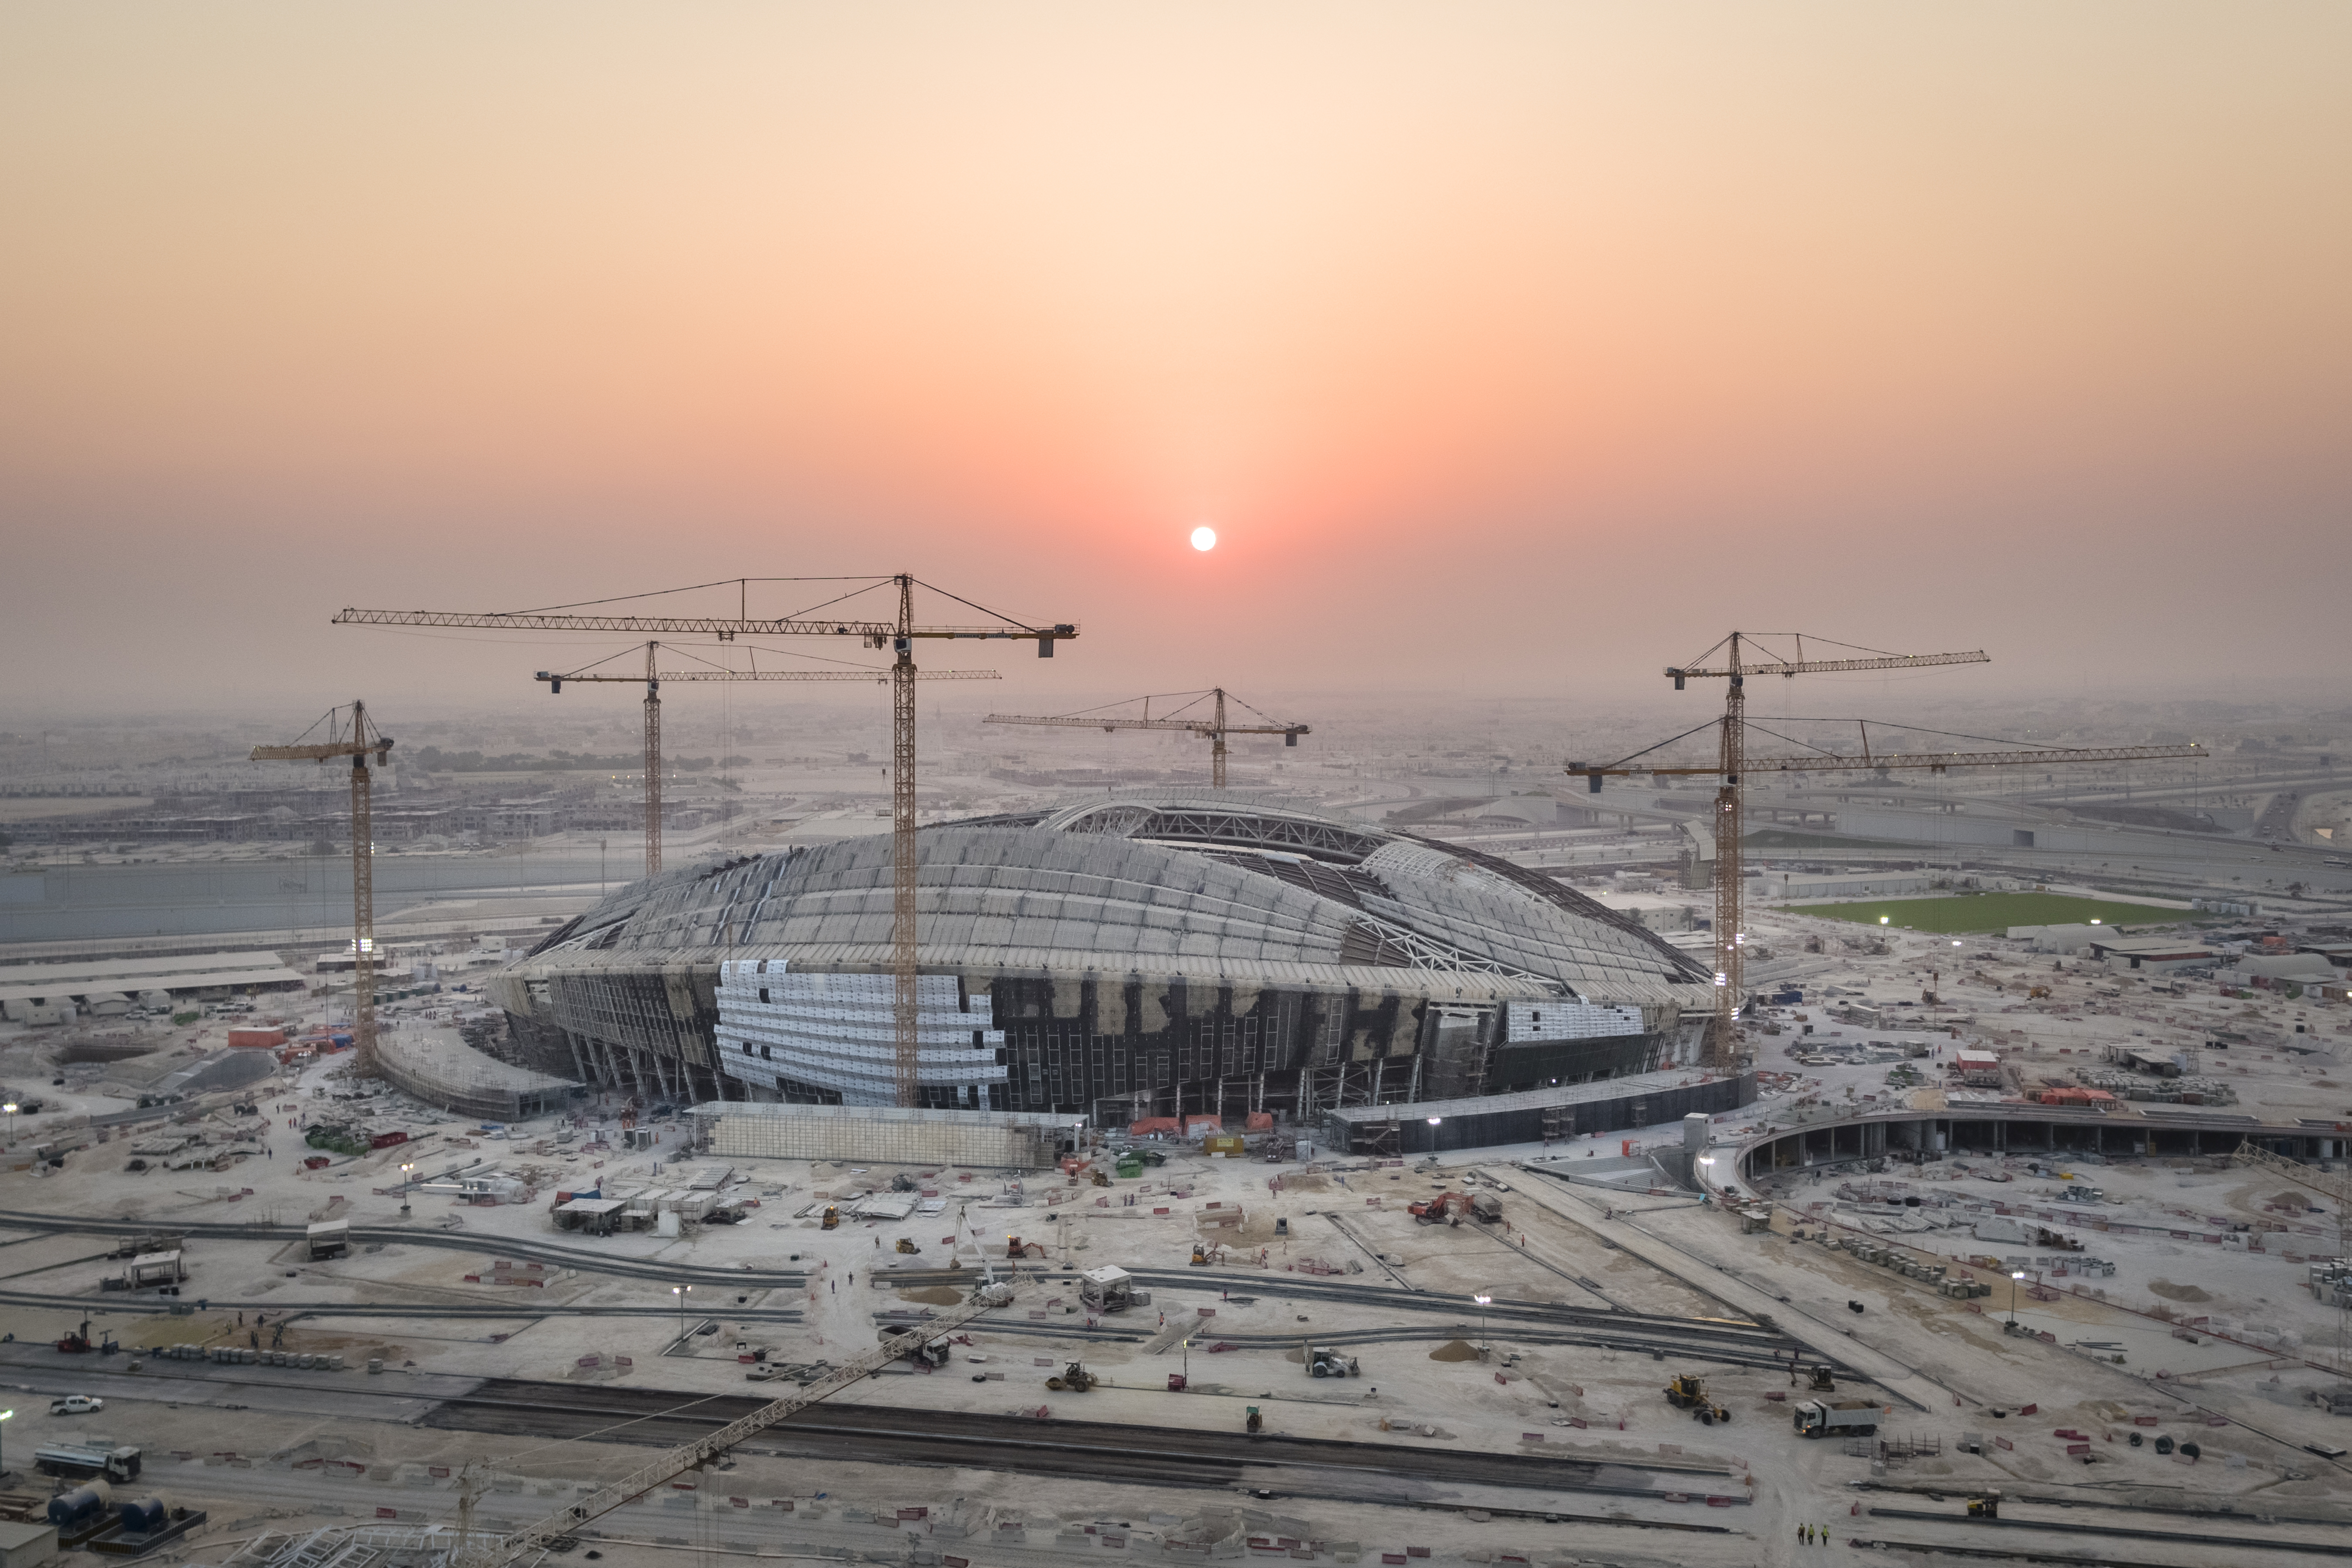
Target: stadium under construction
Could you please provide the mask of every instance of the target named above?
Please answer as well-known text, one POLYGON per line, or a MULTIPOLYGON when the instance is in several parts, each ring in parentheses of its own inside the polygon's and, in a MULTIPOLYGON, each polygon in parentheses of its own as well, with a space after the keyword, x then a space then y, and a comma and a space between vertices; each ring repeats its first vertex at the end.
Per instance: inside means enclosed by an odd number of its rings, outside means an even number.
MULTIPOLYGON (((1337 1109, 1557 1089, 1624 1076, 1691 1073, 1712 1008, 1712 977, 1697 962, 1630 920, 1542 875, 1470 849, 1333 817, 1277 800, 1175 794, 1097 797, 1050 810, 928 826, 918 835, 920 1103, 930 1109, 1081 1115, 1103 1125, 1147 1116, 1269 1112, 1308 1125, 1337 1109)), ((617 891, 500 973, 492 987, 535 1067, 654 1101, 768 1101, 877 1106, 892 1103, 892 877, 887 835, 670 870, 617 891)), ((1749 1079, 1711 1084, 1718 1110, 1753 1098, 1749 1079)))

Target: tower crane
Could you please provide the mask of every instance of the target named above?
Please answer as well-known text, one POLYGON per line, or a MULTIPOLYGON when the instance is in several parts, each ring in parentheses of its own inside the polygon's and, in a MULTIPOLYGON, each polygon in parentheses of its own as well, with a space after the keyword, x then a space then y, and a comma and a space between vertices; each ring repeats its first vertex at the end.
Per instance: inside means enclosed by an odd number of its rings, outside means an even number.
MULTIPOLYGON (((914 645, 920 639, 1035 640, 1039 658, 1052 658, 1055 642, 1078 637, 1076 623, 1030 624, 1004 617, 971 624, 918 624, 913 617, 912 592, 919 584, 909 574, 876 578, 764 579, 757 581, 822 581, 856 584, 803 613, 760 619, 748 615, 748 578, 696 585, 703 590, 735 584, 739 589, 738 616, 674 616, 584 611, 621 600, 512 612, 480 612, 344 608, 331 624, 461 627, 517 631, 709 635, 727 643, 741 636, 858 637, 867 647, 891 650, 896 658, 889 668, 893 714, 893 933, 895 1087, 901 1106, 919 1105, 915 899, 917 881, 915 831, 916 719, 914 645), (895 589, 897 613, 888 618, 818 615, 867 592, 895 589)), ((992 617, 997 614, 948 594, 960 604, 992 617)))
MULTIPOLYGON (((889 667, 862 667, 835 670, 778 670, 738 669, 711 664, 663 671, 656 668, 658 641, 645 644, 646 669, 644 674, 595 673, 593 665, 566 673, 537 672, 535 679, 549 686, 551 694, 560 694, 565 682, 645 683, 644 712, 646 876, 655 876, 662 868, 661 836, 661 705, 659 692, 662 682, 816 682, 867 680, 885 685, 893 678, 889 667)), ((920 680, 1001 679, 993 670, 918 670, 920 680)))
POLYGON ((1711 814, 1715 842, 1715 914, 1712 927, 1716 1017, 1708 1038, 1709 1065, 1719 1069, 1730 1065, 1732 1032, 1744 993, 1743 784, 1748 774, 1767 772, 1928 769, 1938 773, 1958 766, 2066 765, 2124 761, 2207 757, 2198 744, 2102 748, 2027 749, 1934 753, 1872 753, 1865 723, 1860 755, 1823 752, 1790 757, 1748 757, 1745 679, 1754 676, 1885 670, 1990 662, 1982 650, 1920 655, 1902 655, 1829 644, 1865 657, 1808 658, 1802 634, 1734 632, 1691 664, 1664 670, 1679 691, 1693 679, 1721 679, 1727 681, 1726 710, 1719 721, 1718 763, 1712 767, 1628 766, 1644 752, 1609 765, 1569 762, 1566 773, 1588 779, 1590 792, 1599 794, 1606 776, 1717 776, 1719 782, 1711 814), (1762 637, 1792 638, 1793 654, 1785 656, 1759 642, 1762 637), (1706 664, 1719 652, 1725 656, 1720 666, 1706 664))
POLYGON ((375 728, 362 701, 357 700, 351 705, 348 729, 341 723, 340 709, 326 715, 327 739, 320 742, 254 746, 249 760, 313 761, 322 763, 350 758, 350 776, 353 901, 354 1045, 356 1065, 361 1077, 373 1076, 376 1068, 372 878, 372 758, 378 766, 386 761, 394 742, 375 728))
POLYGON ((1222 792, 1227 785, 1227 735, 1282 735, 1287 747, 1296 747, 1298 736, 1312 732, 1308 725, 1277 723, 1220 687, 1206 691, 1149 695, 1139 700, 1145 708, 1141 717, 1106 715, 1097 709, 1062 716, 987 715, 984 723, 1100 729, 1108 733, 1118 730, 1151 730, 1185 731, 1212 740, 1213 787, 1222 792), (1229 700, 1265 721, 1257 726, 1228 723, 1226 706, 1229 700), (1190 698, 1181 707, 1157 719, 1150 717, 1150 703, 1171 698, 1190 698), (1213 700, 1213 715, 1183 718, 1184 710, 1199 701, 1213 700))

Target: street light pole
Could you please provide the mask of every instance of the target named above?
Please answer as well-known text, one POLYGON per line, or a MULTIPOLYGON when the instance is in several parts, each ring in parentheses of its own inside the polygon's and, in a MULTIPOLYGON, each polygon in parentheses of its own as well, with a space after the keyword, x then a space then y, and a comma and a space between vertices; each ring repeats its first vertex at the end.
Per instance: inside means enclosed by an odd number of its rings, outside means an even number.
POLYGON ((679 1311, 679 1326, 678 1343, 682 1345, 686 1336, 686 1318, 687 1296, 690 1293, 692 1287, 688 1285, 672 1287, 673 1294, 677 1298, 679 1311))
MULTIPOLYGON (((12 1409, 5 1411, 0 1411, 0 1423, 4 1423, 14 1416, 15 1411, 12 1409)), ((6 1473, 4 1463, 0 1463, 0 1478, 5 1478, 6 1473)))
POLYGON ((19 1109, 18 1105, 14 1101, 0 1106, 0 1110, 5 1110, 7 1119, 7 1134, 8 1145, 13 1148, 14 1139, 14 1122, 19 1109))
POLYGON ((400 1167, 403 1175, 401 1215, 407 1218, 411 1213, 410 1199, 409 1195, 413 1184, 413 1172, 415 1164, 412 1162, 403 1163, 400 1167))
POLYGON ((2017 1327, 2015 1314, 2018 1286, 2024 1277, 2023 1270, 2011 1271, 2011 1277, 2012 1281, 2011 1302, 2007 1328, 2013 1332, 2017 1327))
POLYGON ((1493 1299, 1490 1293, 1482 1292, 1474 1295, 1473 1300, 1480 1307, 1480 1356, 1483 1363, 1489 1351, 1486 1329, 1486 1310, 1491 1304, 1493 1299))

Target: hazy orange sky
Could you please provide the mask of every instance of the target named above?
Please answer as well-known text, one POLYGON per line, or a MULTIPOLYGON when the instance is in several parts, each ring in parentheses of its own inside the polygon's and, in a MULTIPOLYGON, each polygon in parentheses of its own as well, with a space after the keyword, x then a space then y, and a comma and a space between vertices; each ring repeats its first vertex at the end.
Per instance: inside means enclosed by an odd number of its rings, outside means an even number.
POLYGON ((2352 6, 2315 4, 1131 5, 564 4, 17 5, 0 17, 0 641, 16 672, 5 712, 278 698, 308 712, 356 691, 406 705, 511 692, 538 653, 327 627, 342 604, 511 608, 727 576, 910 570, 987 603, 1087 628, 1054 664, 1001 660, 1024 703, 1071 688, 1619 693, 1742 623, 1897 647, 1990 647, 2002 678, 2165 691, 2343 674, 2352 448, 2352 6))

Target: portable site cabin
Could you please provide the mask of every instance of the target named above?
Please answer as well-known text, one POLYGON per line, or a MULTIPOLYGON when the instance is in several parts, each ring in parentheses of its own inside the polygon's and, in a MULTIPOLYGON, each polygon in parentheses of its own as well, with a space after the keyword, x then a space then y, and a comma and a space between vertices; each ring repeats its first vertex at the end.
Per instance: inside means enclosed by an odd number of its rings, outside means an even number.
POLYGON ((188 1278, 181 1251, 172 1250, 141 1255, 131 1259, 125 1271, 126 1288, 134 1290, 156 1286, 179 1284, 188 1278))
POLYGON ((346 1218, 310 1224, 307 1228, 308 1256, 313 1261, 346 1255, 350 1247, 351 1222, 346 1218))
POLYGON ((1091 1310, 1102 1312, 1121 1311, 1135 1304, 1132 1276, 1121 1268, 1108 1266, 1081 1272, 1080 1293, 1082 1303, 1091 1310))

